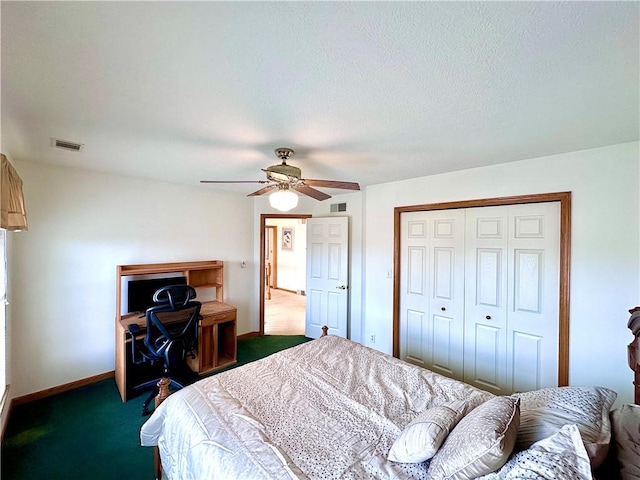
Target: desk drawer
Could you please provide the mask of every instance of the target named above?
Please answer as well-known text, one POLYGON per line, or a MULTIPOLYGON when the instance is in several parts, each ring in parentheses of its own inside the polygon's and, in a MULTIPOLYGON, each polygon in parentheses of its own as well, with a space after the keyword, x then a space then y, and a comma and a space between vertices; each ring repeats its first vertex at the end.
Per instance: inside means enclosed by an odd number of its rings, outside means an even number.
POLYGON ((214 324, 228 321, 232 321, 236 320, 236 310, 233 311, 223 312, 211 315, 204 316, 200 323, 200 327, 206 327, 214 325, 214 324))

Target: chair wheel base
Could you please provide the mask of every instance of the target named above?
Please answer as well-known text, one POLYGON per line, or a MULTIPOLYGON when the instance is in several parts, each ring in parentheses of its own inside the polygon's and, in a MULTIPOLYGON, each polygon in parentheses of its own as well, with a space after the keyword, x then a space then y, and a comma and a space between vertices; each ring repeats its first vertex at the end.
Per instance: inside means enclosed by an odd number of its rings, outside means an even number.
POLYGON ((154 385, 154 387, 147 398, 144 402, 142 408, 142 416, 147 416, 153 413, 153 410, 149 408, 151 404, 157 397, 161 397, 158 402, 161 403, 169 394, 169 387, 173 387, 174 390, 178 390, 184 388, 184 385, 166 376, 161 378, 144 384, 143 386, 154 385))

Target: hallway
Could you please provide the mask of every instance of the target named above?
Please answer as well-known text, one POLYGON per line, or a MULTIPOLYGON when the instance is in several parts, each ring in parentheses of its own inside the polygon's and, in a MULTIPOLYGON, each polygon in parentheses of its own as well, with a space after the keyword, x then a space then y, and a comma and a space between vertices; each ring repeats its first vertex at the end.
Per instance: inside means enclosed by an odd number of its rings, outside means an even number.
POLYGON ((265 335, 304 335, 305 331, 305 311, 306 297, 285 290, 275 289, 271 289, 271 300, 265 300, 264 331, 265 335))

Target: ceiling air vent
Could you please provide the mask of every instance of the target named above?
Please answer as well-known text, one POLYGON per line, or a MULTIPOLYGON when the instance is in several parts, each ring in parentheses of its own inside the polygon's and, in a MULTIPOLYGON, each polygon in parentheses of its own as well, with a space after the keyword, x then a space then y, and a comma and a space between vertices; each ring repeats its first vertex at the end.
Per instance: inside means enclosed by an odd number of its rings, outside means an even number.
POLYGON ((51 143, 53 147, 59 148, 71 151, 78 152, 82 150, 84 146, 84 144, 69 141, 55 138, 51 138, 51 143))

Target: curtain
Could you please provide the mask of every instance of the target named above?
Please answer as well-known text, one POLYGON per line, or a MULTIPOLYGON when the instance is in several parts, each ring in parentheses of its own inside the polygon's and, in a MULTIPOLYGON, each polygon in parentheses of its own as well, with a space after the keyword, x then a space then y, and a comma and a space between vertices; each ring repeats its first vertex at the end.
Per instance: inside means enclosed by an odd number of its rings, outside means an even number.
POLYGON ((13 231, 22 230, 27 230, 27 220, 22 189, 22 181, 18 174, 7 158, 4 154, 0 154, 1 163, 0 174, 0 228, 13 231))

